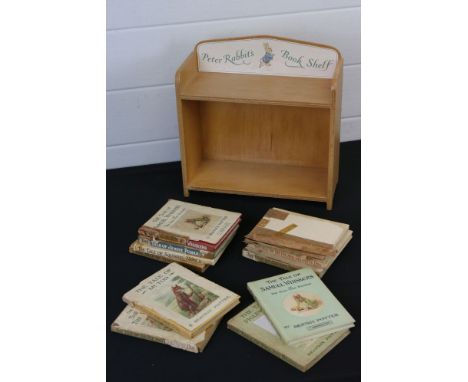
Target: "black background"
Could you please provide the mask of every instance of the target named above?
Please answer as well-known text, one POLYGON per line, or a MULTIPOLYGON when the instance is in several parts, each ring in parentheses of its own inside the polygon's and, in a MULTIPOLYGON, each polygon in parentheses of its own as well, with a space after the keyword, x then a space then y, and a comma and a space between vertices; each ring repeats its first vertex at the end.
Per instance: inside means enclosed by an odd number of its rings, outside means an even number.
POLYGON ((324 203, 276 199, 201 192, 192 192, 187 200, 183 196, 180 162, 137 167, 107 171, 107 316, 106 320, 107 340, 107 381, 334 381, 360 381, 360 149, 360 141, 341 143, 340 176, 332 211, 327 211, 324 203), (253 299, 246 289, 246 282, 284 273, 281 269, 249 260, 241 256, 241 250, 244 246, 242 240, 270 207, 276 207, 350 224, 354 237, 323 278, 324 283, 357 321, 350 335, 311 369, 305 373, 301 372, 233 332, 227 329, 226 321, 251 303, 253 299), (121 295, 167 264, 128 253, 129 244, 136 239, 138 227, 153 215, 169 198, 177 199, 242 213, 242 222, 237 234, 216 266, 209 268, 201 275, 241 295, 241 303, 226 315, 203 352, 195 354, 155 343, 111 332, 110 325, 125 306, 121 295))

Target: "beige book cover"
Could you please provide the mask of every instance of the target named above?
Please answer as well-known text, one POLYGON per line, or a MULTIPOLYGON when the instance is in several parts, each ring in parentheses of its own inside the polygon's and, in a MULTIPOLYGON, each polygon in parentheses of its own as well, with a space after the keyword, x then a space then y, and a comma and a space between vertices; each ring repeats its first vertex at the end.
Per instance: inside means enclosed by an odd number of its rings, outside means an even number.
POLYGON ((152 239, 173 242, 205 251, 216 251, 223 241, 239 223, 241 215, 240 213, 223 210, 170 199, 166 204, 139 229, 139 234, 152 239))
POLYGON ((183 336, 192 338, 199 334, 224 315, 239 303, 239 295, 192 272, 177 263, 172 263, 142 281, 135 287, 123 295, 123 300, 143 313, 165 324, 183 336))
POLYGON ((275 208, 271 208, 249 234, 245 238, 277 246, 326 255, 336 255, 336 248, 343 239, 349 229, 349 225, 331 221, 275 208))
POLYGON ((137 240, 130 245, 129 250, 130 253, 145 257, 165 263, 169 263, 176 262, 185 266, 193 270, 203 273, 209 266, 209 265, 187 259, 182 256, 176 255, 163 250, 159 250, 155 248, 147 248, 142 246, 137 240))
POLYGON ((127 305, 117 318, 111 325, 111 330, 114 332, 139 338, 164 344, 176 348, 195 353, 202 352, 219 324, 219 321, 217 321, 203 332, 191 339, 186 338, 175 332, 170 328, 163 324, 150 318, 146 315, 127 305))
POLYGON ((288 346, 283 342, 274 328, 257 303, 253 303, 239 313, 228 321, 228 328, 234 331, 243 337, 303 372, 307 371, 349 334, 349 330, 344 330, 322 336, 316 339, 301 343, 299 346, 288 346))

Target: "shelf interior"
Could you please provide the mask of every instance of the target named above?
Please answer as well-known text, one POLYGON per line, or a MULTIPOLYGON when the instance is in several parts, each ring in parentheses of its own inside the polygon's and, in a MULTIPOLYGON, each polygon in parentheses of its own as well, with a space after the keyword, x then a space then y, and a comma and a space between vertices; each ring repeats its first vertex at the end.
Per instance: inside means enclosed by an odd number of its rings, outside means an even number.
POLYGON ((323 168, 317 168, 275 164, 217 160, 202 160, 195 174, 188 184, 188 188, 193 190, 225 192, 249 195, 256 195, 322 201, 326 201, 327 170, 323 168))
POLYGON ((188 189, 279 197, 310 200, 325 201, 327 196, 328 172, 330 109, 277 105, 234 103, 224 102, 181 100, 182 118, 182 135, 184 162, 185 184, 188 189))

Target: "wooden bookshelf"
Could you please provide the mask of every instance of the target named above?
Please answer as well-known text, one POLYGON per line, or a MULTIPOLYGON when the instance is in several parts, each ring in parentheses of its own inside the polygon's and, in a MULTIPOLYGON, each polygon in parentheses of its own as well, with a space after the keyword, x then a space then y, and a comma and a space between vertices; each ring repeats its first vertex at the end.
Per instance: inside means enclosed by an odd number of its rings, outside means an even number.
MULTIPOLYGON (((342 69, 343 61, 340 55, 332 78, 308 78, 267 75, 202 72, 198 70, 196 50, 189 55, 176 73, 176 90, 183 176, 184 195, 188 196, 191 190, 264 196, 325 202, 328 209, 332 208, 334 194, 338 178, 341 106, 342 69)), ((273 36, 252 36, 251 38, 270 38, 273 36)), ((300 42, 304 44, 322 45, 300 42)))

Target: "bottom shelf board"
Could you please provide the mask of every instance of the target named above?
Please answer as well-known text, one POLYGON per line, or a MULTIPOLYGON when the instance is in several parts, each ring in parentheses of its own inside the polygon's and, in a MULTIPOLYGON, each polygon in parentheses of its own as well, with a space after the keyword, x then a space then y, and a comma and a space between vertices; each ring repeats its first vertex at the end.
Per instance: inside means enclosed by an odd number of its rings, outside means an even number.
POLYGON ((204 160, 199 165, 193 178, 189 181, 187 186, 188 190, 207 191, 261 196, 318 201, 326 201, 327 183, 327 169, 309 167, 285 165, 269 163, 259 163, 235 161, 209 160, 204 160))

